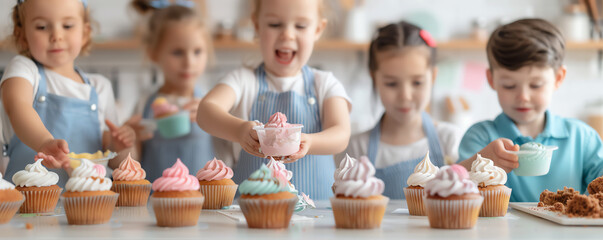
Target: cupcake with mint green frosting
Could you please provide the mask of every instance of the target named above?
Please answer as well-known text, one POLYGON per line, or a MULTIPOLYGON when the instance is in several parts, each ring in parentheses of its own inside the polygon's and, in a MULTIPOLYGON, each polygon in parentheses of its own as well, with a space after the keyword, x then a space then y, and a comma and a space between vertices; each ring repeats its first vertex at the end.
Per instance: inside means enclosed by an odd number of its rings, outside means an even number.
POLYGON ((519 176, 538 176, 547 174, 549 171, 551 161, 553 152, 558 147, 554 146, 546 146, 542 144, 534 142, 529 142, 521 145, 520 149, 517 153, 519 162, 519 167, 513 170, 514 173, 519 176))
POLYGON ((290 192, 287 176, 280 171, 273 171, 264 164, 259 169, 252 173, 247 180, 243 181, 239 186, 239 191, 241 195, 238 201, 242 211, 250 228, 287 228, 293 213, 295 205, 298 199, 296 195, 290 192))

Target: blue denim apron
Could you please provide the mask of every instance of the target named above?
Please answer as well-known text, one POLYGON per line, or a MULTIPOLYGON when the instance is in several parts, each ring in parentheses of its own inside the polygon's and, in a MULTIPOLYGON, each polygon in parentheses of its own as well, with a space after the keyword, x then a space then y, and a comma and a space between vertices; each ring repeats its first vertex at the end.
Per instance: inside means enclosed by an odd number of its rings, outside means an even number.
MULTIPOLYGON (((56 139, 63 139, 68 142, 70 152, 81 153, 85 152, 92 153, 102 150, 102 135, 100 129, 100 123, 98 117, 98 96, 95 89, 92 85, 89 100, 84 100, 51 94, 47 93, 47 80, 44 67, 40 64, 36 62, 40 76, 41 76, 37 91, 34 97, 33 107, 36 111, 46 128, 52 135, 56 139)), ((6 179, 10 180, 16 172, 24 169, 27 164, 34 162, 34 157, 37 153, 26 145, 15 135, 11 140, 8 146, 8 155, 10 158, 6 173, 6 179)), ((67 172, 62 169, 48 169, 59 174, 59 180, 58 185, 63 188, 68 178, 67 172)), ((89 80, 85 74, 78 69, 76 69, 86 84, 90 84, 89 80)))
MULTIPOLYGON (((424 158, 423 156, 418 158, 400 162, 398 163, 384 168, 376 169, 376 177, 383 180, 385 184, 385 189, 383 194, 391 199, 405 199, 403 188, 407 187, 407 179, 414 171, 415 166, 424 158)), ((423 112, 422 115, 422 122, 423 130, 428 140, 429 156, 432 163, 436 166, 440 167, 444 165, 443 151, 440 144, 438 135, 432 120, 427 113, 423 112)), ((376 160, 380 139, 380 121, 372 131, 371 129, 368 152, 368 156, 374 166, 376 160)))
MULTIPOLYGON (((259 84, 259 90, 257 98, 253 105, 250 115, 250 120, 258 120, 263 123, 267 123, 271 115, 277 112, 281 112, 286 115, 289 123, 303 124, 302 133, 314 133, 322 131, 318 104, 316 97, 314 83, 314 74, 311 68, 307 66, 302 67, 302 73, 304 81, 305 92, 304 96, 298 94, 293 91, 279 93, 269 91, 266 79, 266 74, 263 64, 256 69, 256 74, 259 84)), ((326 200, 333 194, 331 188, 333 181, 333 173, 335 169, 334 163, 332 155, 307 155, 294 163, 286 164, 286 167, 294 173, 291 181, 296 187, 298 191, 309 195, 312 199, 319 200, 326 200)), ((254 156, 242 150, 238 162, 235 167, 233 180, 238 184, 247 179, 249 175, 260 167, 262 163, 267 163, 268 160, 254 156)))
MULTIPOLYGON (((178 157, 188 167, 191 174, 195 175, 198 170, 204 167, 206 163, 214 158, 212 142, 211 136, 205 132, 194 122, 190 122, 191 126, 191 132, 185 136, 167 139, 162 137, 156 129, 153 138, 143 142, 142 151, 141 164, 147 175, 147 179, 151 182, 162 176, 162 172, 167 168, 170 168, 178 157)), ((154 93, 147 101, 143 113, 144 119, 153 119, 154 115, 151 105, 156 98, 158 94, 154 93)), ((201 92, 195 89, 194 94, 195 97, 202 97, 201 92)))

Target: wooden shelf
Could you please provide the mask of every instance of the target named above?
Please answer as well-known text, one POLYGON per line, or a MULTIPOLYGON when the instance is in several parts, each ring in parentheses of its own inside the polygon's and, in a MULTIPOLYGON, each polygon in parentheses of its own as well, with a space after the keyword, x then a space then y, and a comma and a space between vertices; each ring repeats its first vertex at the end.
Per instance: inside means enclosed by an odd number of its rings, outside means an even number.
MULTIPOLYGON (((345 51, 368 51, 369 43, 355 43, 342 40, 321 40, 315 44, 315 49, 320 50, 345 51)), ((438 42, 438 49, 443 50, 450 50, 454 51, 458 50, 481 51, 485 51, 486 46, 486 42, 467 39, 458 39, 445 42, 438 42)), ((130 39, 126 39, 122 40, 115 40, 98 42, 93 45, 93 50, 133 50, 141 48, 141 44, 138 40, 130 39)), ((258 49, 258 46, 256 42, 246 42, 230 39, 216 39, 213 43, 216 50, 251 50, 258 49)), ((567 42, 565 47, 569 50, 603 50, 603 41, 591 41, 587 42, 567 42)), ((7 44, 0 43, 0 51, 8 50, 7 44)))

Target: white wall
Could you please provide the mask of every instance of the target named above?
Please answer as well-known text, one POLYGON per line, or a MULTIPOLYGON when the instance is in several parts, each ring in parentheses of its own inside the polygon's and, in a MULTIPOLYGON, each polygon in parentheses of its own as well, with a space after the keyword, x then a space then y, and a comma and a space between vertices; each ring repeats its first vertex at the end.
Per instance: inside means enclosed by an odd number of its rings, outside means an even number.
MULTIPOLYGON (((520 17, 540 17, 555 22, 562 13, 562 8, 569 1, 563 0, 426 0, 367 0, 366 12, 369 25, 374 26, 404 18, 418 20, 428 23, 423 25, 439 40, 465 38, 470 31, 470 23, 477 18, 486 23, 489 29, 493 29, 501 22, 507 22, 520 17)), ((483 81, 482 89, 470 90, 463 86, 463 68, 467 62, 485 63, 485 53, 479 50, 457 51, 448 50, 438 52, 442 70, 438 79, 447 79, 451 82, 443 84, 444 80, 439 81, 434 90, 433 110, 437 118, 445 119, 443 112, 443 99, 449 95, 466 97, 471 105, 470 120, 474 121, 494 118, 500 111, 495 95, 483 81)), ((372 125, 375 119, 375 101, 371 101, 370 80, 366 71, 366 55, 360 52, 327 51, 323 50, 314 52, 310 64, 333 72, 345 85, 354 102, 352 117, 356 131, 364 130, 372 125)), ((551 108, 553 112, 565 116, 581 118, 585 104, 600 98, 603 83, 595 51, 569 50, 566 59, 568 74, 565 84, 555 94, 551 108)), ((116 81, 119 90, 118 94, 121 115, 126 115, 137 100, 137 94, 141 88, 149 89, 150 76, 148 64, 144 63, 142 54, 134 50, 129 51, 96 51, 89 57, 81 58, 78 63, 89 69, 99 71, 116 81)), ((90 0, 90 5, 95 19, 99 22, 101 27, 95 39, 130 38, 134 24, 137 20, 137 15, 126 7, 129 1, 119 0, 90 0)), ((216 55, 216 65, 200 81, 208 87, 212 85, 226 72, 241 65, 242 62, 259 62, 259 55, 254 51, 218 51, 216 55)), ((248 0, 207 0, 209 14, 214 24, 222 22, 237 22, 238 16, 246 14, 248 0)), ((0 36, 7 36, 11 30, 9 12, 15 1, 4 0, 0 2, 0 36)), ((345 22, 341 10, 330 1, 331 13, 336 17, 331 19, 330 31, 327 36, 340 36, 345 22)), ((0 52, 0 68, 10 59, 12 53, 0 52)))

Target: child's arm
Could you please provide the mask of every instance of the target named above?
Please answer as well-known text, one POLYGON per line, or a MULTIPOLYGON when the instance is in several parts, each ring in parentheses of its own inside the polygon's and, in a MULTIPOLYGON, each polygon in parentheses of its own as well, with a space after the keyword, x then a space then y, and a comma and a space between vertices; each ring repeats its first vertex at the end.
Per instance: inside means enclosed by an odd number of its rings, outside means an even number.
POLYGON ((324 116, 324 120, 322 124, 323 128, 321 132, 310 134, 302 134, 302 140, 300 148, 300 151, 290 156, 285 162, 293 162, 303 157, 307 154, 316 155, 332 155, 344 151, 348 144, 351 132, 350 127, 349 107, 347 101, 342 97, 333 97, 326 100, 323 107, 324 116))
MULTIPOLYGON (((29 81, 23 78, 16 77, 10 78, 4 81, 1 87, 1 91, 2 101, 15 133, 23 143, 37 152, 42 152, 44 156, 48 156, 43 162, 45 166, 52 168, 69 167, 69 160, 67 156, 69 152, 68 144, 65 140, 55 139, 52 135, 46 128, 33 106, 33 87, 29 81)), ((24 161, 22 158, 18 161, 24 161)))
POLYGON ((585 158, 581 160, 584 162, 583 176, 584 176, 583 180, 585 185, 591 184, 589 183, 598 177, 603 176, 603 143, 600 137, 597 132, 590 128, 588 128, 588 131, 583 135, 582 148, 585 153, 585 158))
POLYGON ((236 95, 233 89, 227 85, 223 84, 218 84, 205 96, 198 107, 197 122, 202 129, 211 135, 230 141, 239 143, 246 152, 259 157, 265 157, 259 151, 259 143, 257 134, 252 128, 258 124, 252 121, 245 121, 229 114, 230 109, 234 106, 236 95))
MULTIPOLYGON (((502 168, 508 173, 519 166, 518 160, 518 156, 511 153, 509 153, 505 150, 514 151, 519 151, 519 146, 513 143, 510 139, 504 138, 500 138, 491 142, 485 147, 478 152, 481 156, 487 158, 491 159, 494 163, 494 165, 502 168)), ((471 170, 471 166, 473 162, 476 158, 478 154, 474 154, 474 155, 458 163, 463 166, 469 171, 471 170)))
POLYGON ((108 120, 104 120, 110 131, 104 131, 102 136, 103 140, 103 149, 109 149, 113 151, 117 152, 118 156, 114 158, 109 161, 108 166, 113 169, 118 168, 122 160, 126 158, 128 154, 132 154, 132 158, 137 159, 138 157, 138 153, 135 147, 136 137, 136 133, 130 126, 126 124, 120 127, 118 127, 108 120))

